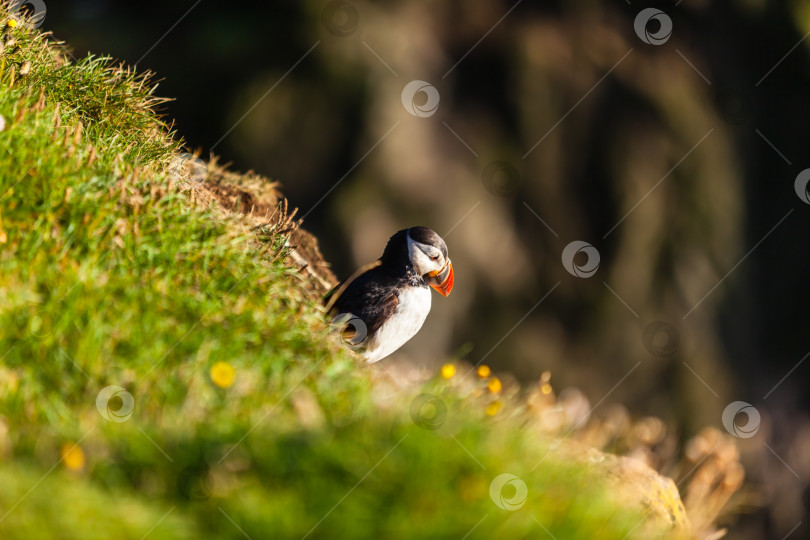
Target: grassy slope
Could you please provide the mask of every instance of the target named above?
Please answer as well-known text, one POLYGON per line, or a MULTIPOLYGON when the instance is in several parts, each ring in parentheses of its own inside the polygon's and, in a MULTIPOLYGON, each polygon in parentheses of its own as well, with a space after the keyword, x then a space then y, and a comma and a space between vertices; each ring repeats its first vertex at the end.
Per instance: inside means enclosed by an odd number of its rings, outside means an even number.
POLYGON ((423 429, 410 419, 411 396, 396 395, 386 409, 373 403, 371 374, 328 338, 321 309, 300 288, 300 275, 284 266, 280 235, 266 249, 221 216, 192 204, 180 185, 172 185, 164 172, 179 146, 149 108, 149 88, 138 79, 93 57, 64 65, 42 38, 18 26, 9 32, 18 44, 0 55, 0 112, 7 122, 0 136, 0 213, 0 387, 0 538, 243 538, 242 531, 252 538, 413 538, 479 537, 546 538, 546 529, 557 538, 622 538, 639 519, 621 511, 579 467, 547 459, 534 470, 547 444, 521 429, 519 412, 508 405, 492 418, 485 415, 486 397, 461 396, 439 377, 424 390, 444 396, 453 431, 423 429), (523 509, 511 513, 495 506, 489 496, 490 480, 502 472, 515 473, 528 484, 529 497, 523 509), (109 384, 124 387, 135 397, 135 411, 125 423, 107 422, 96 409, 96 394, 109 384), (210 367, 221 360, 235 367, 236 383, 224 390, 211 382, 210 367), (31 72, 20 77, 20 66, 30 60, 31 72))

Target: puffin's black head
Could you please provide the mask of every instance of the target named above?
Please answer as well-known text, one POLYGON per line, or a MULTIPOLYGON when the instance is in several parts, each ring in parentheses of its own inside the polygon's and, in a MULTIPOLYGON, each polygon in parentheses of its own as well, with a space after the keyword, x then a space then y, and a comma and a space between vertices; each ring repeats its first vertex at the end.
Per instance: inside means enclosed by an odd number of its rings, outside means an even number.
POLYGON ((399 231, 390 239, 381 258, 384 263, 395 265, 408 265, 432 287, 446 297, 451 292, 454 281, 454 273, 445 242, 437 233, 426 227, 418 226, 399 231))

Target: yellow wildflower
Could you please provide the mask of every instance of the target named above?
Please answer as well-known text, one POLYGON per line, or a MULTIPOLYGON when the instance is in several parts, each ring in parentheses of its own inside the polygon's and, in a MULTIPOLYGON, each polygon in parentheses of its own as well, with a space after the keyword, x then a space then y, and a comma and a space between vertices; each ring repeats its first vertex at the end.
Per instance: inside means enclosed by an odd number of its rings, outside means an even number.
POLYGON ((502 407, 502 403, 499 401, 494 401, 486 407, 485 411, 488 416, 493 416, 499 412, 502 407))
POLYGON ((452 378, 456 372, 456 365, 449 363, 442 365, 441 372, 442 378, 448 379, 452 378))
POLYGON ((494 394, 501 392, 502 388, 502 383, 497 377, 493 377, 488 383, 487 386, 490 392, 494 394))
POLYGON ((78 444, 67 442, 61 446, 61 456, 66 467, 71 470, 76 471, 83 469, 85 464, 85 456, 83 451, 78 444))
POLYGON ((211 367, 210 376, 214 383, 221 388, 227 388, 231 386, 235 379, 235 369, 227 362, 221 361, 216 363, 211 367))
POLYGON ((490 376, 491 372, 491 369, 486 365, 480 365, 477 370, 477 374, 479 378, 485 379, 490 376))

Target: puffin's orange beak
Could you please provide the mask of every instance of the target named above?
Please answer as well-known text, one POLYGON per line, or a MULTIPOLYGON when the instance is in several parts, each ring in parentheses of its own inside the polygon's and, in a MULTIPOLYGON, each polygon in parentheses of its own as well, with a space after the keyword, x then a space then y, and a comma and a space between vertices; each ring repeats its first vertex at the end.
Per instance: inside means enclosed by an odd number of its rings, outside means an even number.
POLYGON ((430 286, 440 293, 445 297, 449 295, 453 287, 454 281, 454 274, 452 264, 449 259, 442 270, 430 272, 426 276, 426 280, 430 286))

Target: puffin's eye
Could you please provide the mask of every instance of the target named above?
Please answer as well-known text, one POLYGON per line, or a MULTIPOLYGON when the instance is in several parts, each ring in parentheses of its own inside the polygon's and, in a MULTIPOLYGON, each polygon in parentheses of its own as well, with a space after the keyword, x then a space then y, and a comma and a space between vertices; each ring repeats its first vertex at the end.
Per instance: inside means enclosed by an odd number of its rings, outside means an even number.
POLYGON ((435 255, 430 257, 431 261, 438 261, 439 257, 438 255, 435 255))

